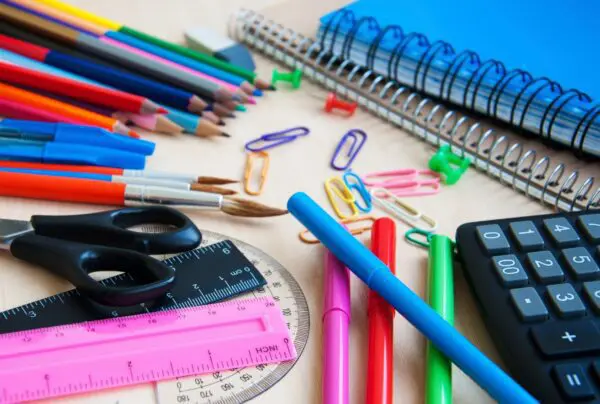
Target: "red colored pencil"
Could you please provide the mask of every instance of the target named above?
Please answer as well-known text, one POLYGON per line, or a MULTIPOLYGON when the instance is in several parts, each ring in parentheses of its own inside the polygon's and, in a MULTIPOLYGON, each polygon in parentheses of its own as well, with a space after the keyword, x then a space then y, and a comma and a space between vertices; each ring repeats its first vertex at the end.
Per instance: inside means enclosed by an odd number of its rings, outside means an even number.
MULTIPOLYGON (((390 305, 375 292, 371 290, 368 296, 368 313, 369 321, 368 344, 367 385, 366 404, 393 404, 393 364, 394 360, 393 349, 393 320, 395 313, 394 308, 390 305)), ((371 249, 374 254, 395 273, 396 230, 394 221, 389 218, 381 218, 376 220, 372 228, 371 249)))
POLYGON ((50 111, 20 103, 0 97, 0 115, 11 118, 16 119, 29 120, 47 122, 60 122, 74 124, 80 124, 81 122, 76 119, 72 118, 50 111))
POLYGON ((124 92, 101 87, 29 69, 0 61, 0 81, 37 90, 42 90, 54 94, 68 97, 94 105, 102 106, 121 111, 144 114, 167 113, 165 109, 146 98, 124 92))

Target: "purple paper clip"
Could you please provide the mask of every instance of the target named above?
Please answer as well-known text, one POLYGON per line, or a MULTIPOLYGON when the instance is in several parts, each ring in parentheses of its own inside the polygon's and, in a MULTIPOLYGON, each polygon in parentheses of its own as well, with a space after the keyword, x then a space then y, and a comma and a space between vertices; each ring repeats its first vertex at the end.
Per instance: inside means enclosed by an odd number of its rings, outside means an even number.
POLYGON ((276 132, 265 134, 255 139, 250 141, 245 144, 245 150, 252 152, 257 152, 269 149, 288 143, 299 137, 308 135, 311 131, 306 127, 295 127, 292 128, 276 132), (252 146, 257 143, 262 144, 262 146, 252 146))
POLYGON ((367 140, 367 135, 364 131, 357 129, 352 129, 345 134, 341 139, 336 148, 330 163, 331 167, 337 170, 343 171, 348 169, 367 140), (341 150, 347 143, 350 143, 348 152, 346 156, 348 160, 344 166, 339 166, 336 161, 341 150))

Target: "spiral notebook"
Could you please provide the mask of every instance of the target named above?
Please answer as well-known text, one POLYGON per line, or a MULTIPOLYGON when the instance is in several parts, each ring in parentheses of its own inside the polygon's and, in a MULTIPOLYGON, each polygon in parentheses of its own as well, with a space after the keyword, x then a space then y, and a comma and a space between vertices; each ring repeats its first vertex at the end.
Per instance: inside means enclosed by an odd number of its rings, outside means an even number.
POLYGON ((600 33, 593 19, 600 13, 600 2, 565 3, 559 0, 507 0, 496 2, 424 0, 414 1, 361 0, 322 17, 317 37, 322 47, 341 58, 347 59, 427 95, 502 121, 544 139, 549 139, 574 150, 578 154, 583 153, 600 158, 600 104, 596 102, 600 96, 600 81, 597 76, 600 54, 596 51, 600 33))
MULTIPOLYGON (((285 26, 259 13, 248 10, 241 10, 231 18, 230 36, 254 50, 281 63, 291 69, 301 69, 306 77, 347 99, 356 100, 360 106, 379 117, 434 146, 449 144, 455 153, 469 157, 473 162, 473 166, 490 177, 542 203, 564 211, 600 208, 600 188, 594 176, 600 172, 600 164, 580 161, 567 151, 556 151, 536 141, 526 139, 523 143, 518 136, 498 129, 486 122, 479 121, 446 106, 349 60, 333 54, 318 41, 289 26, 285 26)), ((303 25, 286 3, 285 13, 281 13, 282 18, 287 18, 293 26, 303 25)), ((304 26, 301 32, 314 32, 304 26)), ((359 127, 361 122, 353 122, 359 127)))

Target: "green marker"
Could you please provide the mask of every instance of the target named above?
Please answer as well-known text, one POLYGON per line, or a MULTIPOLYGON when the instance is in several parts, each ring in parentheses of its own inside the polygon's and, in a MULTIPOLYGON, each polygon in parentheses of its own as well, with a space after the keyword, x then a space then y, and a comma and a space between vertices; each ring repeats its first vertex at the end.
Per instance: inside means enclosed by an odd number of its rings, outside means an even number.
MULTIPOLYGON (((429 238, 428 299, 428 304, 445 320, 452 325, 454 324, 453 256, 454 244, 448 236, 432 234, 429 238)), ((452 402, 452 385, 451 362, 428 341, 427 346, 426 389, 426 404, 448 404, 452 402)))

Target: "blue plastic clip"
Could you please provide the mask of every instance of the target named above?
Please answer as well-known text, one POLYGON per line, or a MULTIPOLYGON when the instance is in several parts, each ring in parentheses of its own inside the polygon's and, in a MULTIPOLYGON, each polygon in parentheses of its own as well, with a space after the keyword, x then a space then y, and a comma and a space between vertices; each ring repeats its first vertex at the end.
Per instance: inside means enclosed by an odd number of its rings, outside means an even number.
POLYGON ((364 131, 357 129, 352 129, 345 134, 341 139, 336 148, 330 163, 331 167, 337 170, 344 171, 349 168, 359 152, 362 148, 367 139, 367 135, 364 131), (349 149, 346 156, 348 160, 344 166, 338 165, 336 161, 341 150, 347 143, 350 143, 349 149))
POLYGON ((352 192, 356 190, 364 202, 364 207, 359 202, 359 198, 355 198, 354 204, 361 212, 366 213, 370 212, 372 209, 372 198, 370 194, 362 180, 358 175, 351 171, 346 171, 342 177, 344 182, 348 189, 352 192), (355 181, 351 181, 352 178, 355 181))
POLYGON ((252 152, 257 152, 269 149, 288 143, 299 137, 308 135, 311 131, 306 127, 295 127, 292 128, 276 132, 265 134, 255 139, 250 141, 245 144, 245 150, 252 152), (258 146, 252 146, 257 143, 262 145, 258 146))

